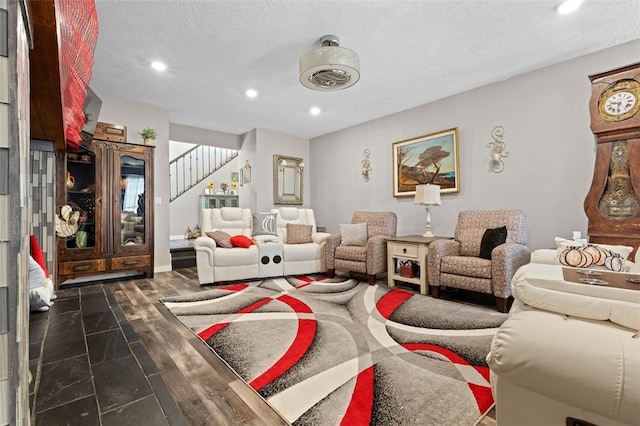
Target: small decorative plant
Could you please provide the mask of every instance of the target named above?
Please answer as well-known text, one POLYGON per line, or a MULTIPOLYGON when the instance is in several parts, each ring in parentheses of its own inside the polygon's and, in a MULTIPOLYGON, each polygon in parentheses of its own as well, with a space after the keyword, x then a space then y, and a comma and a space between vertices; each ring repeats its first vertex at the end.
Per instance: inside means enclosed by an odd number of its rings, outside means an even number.
POLYGON ((146 140, 147 139, 154 140, 156 139, 158 134, 155 128, 147 127, 140 131, 139 134, 142 138, 146 140))

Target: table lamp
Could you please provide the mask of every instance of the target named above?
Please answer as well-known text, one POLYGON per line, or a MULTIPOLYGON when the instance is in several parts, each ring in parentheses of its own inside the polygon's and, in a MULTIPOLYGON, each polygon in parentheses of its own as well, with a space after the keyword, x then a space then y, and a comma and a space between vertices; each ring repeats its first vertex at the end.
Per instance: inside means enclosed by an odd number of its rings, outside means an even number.
POLYGON ((440 185, 424 184, 422 185, 416 185, 414 204, 419 205, 424 205, 426 208, 426 232, 422 235, 425 237, 432 237, 436 236, 431 232, 431 226, 430 205, 441 205, 440 190, 440 185))

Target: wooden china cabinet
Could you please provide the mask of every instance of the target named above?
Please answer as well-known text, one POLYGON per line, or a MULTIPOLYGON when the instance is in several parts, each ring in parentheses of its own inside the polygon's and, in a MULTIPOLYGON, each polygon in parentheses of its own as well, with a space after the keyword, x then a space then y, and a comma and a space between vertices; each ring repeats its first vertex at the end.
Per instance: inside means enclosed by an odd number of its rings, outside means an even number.
POLYGON ((149 277, 153 277, 154 244, 153 239, 154 200, 153 191, 153 147, 126 143, 110 142, 95 139, 77 148, 58 154, 56 187, 57 191, 56 222, 57 249, 57 284, 64 284, 64 280, 90 275, 131 271, 136 271, 149 277))

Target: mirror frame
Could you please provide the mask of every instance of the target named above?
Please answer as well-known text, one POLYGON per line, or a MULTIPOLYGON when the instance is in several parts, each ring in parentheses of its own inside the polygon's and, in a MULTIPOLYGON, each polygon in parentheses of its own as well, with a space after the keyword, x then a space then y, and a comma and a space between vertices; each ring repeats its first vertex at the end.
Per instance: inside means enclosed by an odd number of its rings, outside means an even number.
POLYGON ((304 162, 302 158, 293 157, 274 154, 273 159, 273 164, 274 204, 279 205, 303 205, 303 180, 304 162))

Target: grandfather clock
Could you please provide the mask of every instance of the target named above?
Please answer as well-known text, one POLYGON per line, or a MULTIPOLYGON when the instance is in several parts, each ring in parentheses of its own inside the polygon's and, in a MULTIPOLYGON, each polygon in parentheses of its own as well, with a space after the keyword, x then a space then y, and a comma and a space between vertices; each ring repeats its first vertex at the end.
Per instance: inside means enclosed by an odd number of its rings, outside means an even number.
POLYGON ((631 65, 591 76, 592 92, 589 106, 591 122, 591 129, 597 139, 597 147, 594 171, 591 187, 585 199, 584 206, 588 221, 588 232, 591 242, 618 245, 627 245, 635 247, 632 257, 640 244, 640 63, 631 65))

